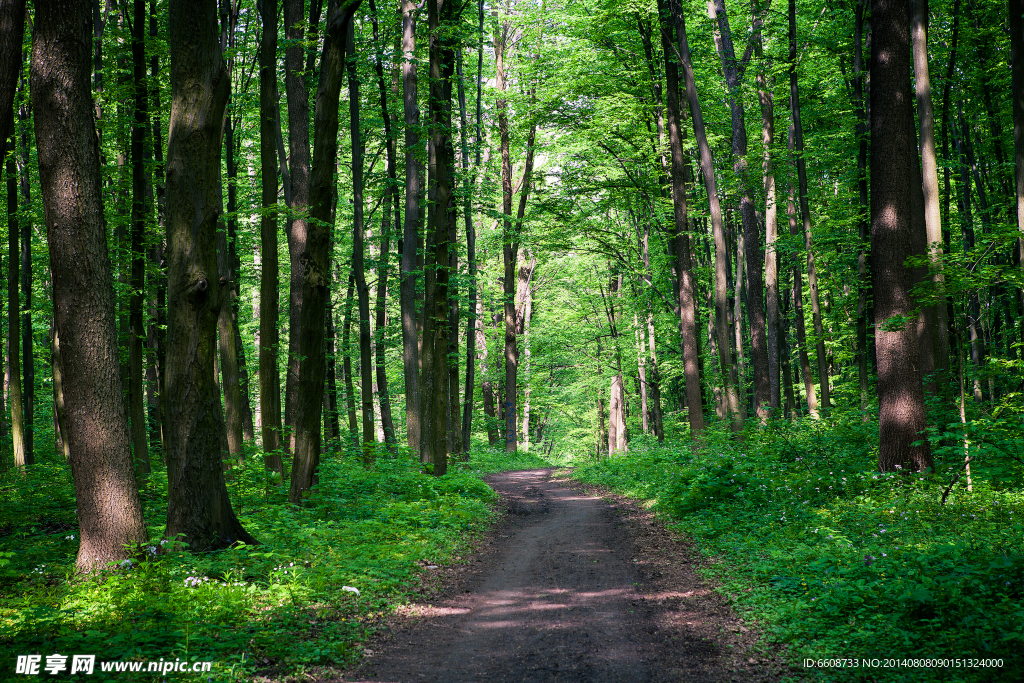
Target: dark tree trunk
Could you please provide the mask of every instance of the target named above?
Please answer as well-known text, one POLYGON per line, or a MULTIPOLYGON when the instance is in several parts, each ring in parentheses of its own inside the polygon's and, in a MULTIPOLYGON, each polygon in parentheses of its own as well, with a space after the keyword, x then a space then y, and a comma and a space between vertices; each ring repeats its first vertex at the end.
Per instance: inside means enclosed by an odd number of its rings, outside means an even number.
POLYGON ((240 362, 235 330, 233 323, 233 283, 236 276, 231 264, 226 231, 219 228, 216 239, 218 275, 223 289, 223 299, 218 318, 218 334, 220 366, 222 377, 227 450, 231 460, 237 464, 244 463, 243 438, 243 414, 241 384, 239 373, 240 362))
POLYGON ((336 358, 337 348, 337 342, 336 327, 334 323, 334 317, 333 304, 329 301, 326 313, 327 369, 327 380, 325 406, 326 413, 325 424, 326 440, 337 442, 340 438, 340 423, 338 409, 337 366, 336 358))
MULTIPOLYGON (((346 38, 353 15, 361 0, 343 0, 326 18, 326 33, 322 52, 314 124, 314 145, 311 170, 310 211, 306 256, 303 266, 299 396, 295 414, 295 449, 289 498, 292 503, 300 503, 314 483, 321 451, 321 417, 325 376, 324 321, 330 274, 331 214, 337 160, 339 99, 344 74, 346 38)), ((365 373, 369 373, 369 355, 363 359, 365 373)), ((356 208, 361 207, 361 195, 355 198, 356 208)), ((368 306, 364 313, 368 324, 368 306)), ((367 399, 364 395, 363 402, 365 412, 367 399)), ((364 414, 364 435, 366 431, 366 418, 364 414)), ((372 392, 369 405, 372 412, 372 392)), ((372 437, 372 417, 369 430, 372 437)))
POLYGON ((360 131, 359 108, 361 103, 359 83, 355 60, 357 56, 351 22, 347 29, 349 33, 346 43, 346 52, 348 72, 350 127, 352 150, 353 234, 352 269, 355 279, 359 320, 359 345, 360 355, 362 435, 364 465, 368 466, 373 462, 375 437, 374 428, 373 391, 374 365, 372 355, 369 304, 369 291, 366 279, 364 259, 365 241, 363 198, 364 147, 360 131))
POLYGON ((69 447, 80 531, 80 544, 75 568, 87 572, 126 558, 132 545, 146 542, 147 534, 131 460, 130 438, 117 359, 114 296, 101 199, 99 152, 94 125, 89 79, 90 34, 89 7, 81 2, 36 0, 35 7, 31 83, 41 187, 47 229, 56 328, 65 351, 60 361, 67 415, 67 430, 63 435, 69 447))
POLYGON ((454 68, 454 40, 448 25, 452 15, 452 0, 440 0, 428 3, 430 82, 428 102, 430 140, 434 157, 430 182, 433 200, 429 242, 431 252, 427 257, 432 265, 425 275, 425 314, 423 338, 423 368, 421 384, 423 415, 420 449, 421 461, 432 465, 434 476, 443 476, 447 470, 447 454, 449 407, 448 339, 449 333, 449 250, 455 247, 450 241, 451 226, 454 216, 451 205, 453 201, 454 151, 451 136, 451 91, 454 68))
POLYGON ((186 541, 192 551, 215 550, 239 541, 257 543, 242 527, 232 510, 223 475, 221 441, 225 430, 215 372, 217 321, 226 290, 218 276, 216 239, 221 202, 221 133, 224 111, 230 90, 230 79, 218 44, 217 7, 213 0, 198 3, 171 0, 169 37, 171 60, 172 114, 167 156, 168 332, 166 383, 168 406, 167 456, 169 487, 166 537, 186 541))
POLYGON ((420 145, 416 63, 415 59, 416 25, 419 10, 413 0, 402 0, 403 37, 402 44, 403 57, 402 72, 405 136, 405 205, 401 263, 400 300, 402 324, 404 384, 406 404, 406 431, 409 448, 416 453, 420 452, 421 423, 419 377, 420 359, 416 302, 420 209, 419 202, 421 187, 420 168, 417 151, 420 145))
POLYGON ((727 277, 728 259, 725 231, 714 172, 712 153, 708 141, 698 96, 686 35, 684 18, 679 0, 671 0, 677 35, 679 60, 683 70, 685 88, 698 146, 709 204, 715 247, 715 282, 714 289, 715 323, 720 369, 725 390, 725 400, 733 431, 738 433, 743 429, 737 386, 737 372, 731 358, 731 342, 728 327, 727 277))
MULTIPOLYGON (((1024 269, 1024 20, 1021 15, 1024 11, 1024 2, 1020 0, 1009 0, 1009 14, 1012 73, 1012 116, 1013 124, 1015 188, 1015 216, 1018 229, 1022 234, 1018 239, 1018 248, 1020 255, 1020 266, 1024 269)), ((1024 312, 1024 287, 1020 292, 1020 305, 1024 312)), ((1021 328, 1022 339, 1024 339, 1024 327, 1021 328)))
POLYGON ((148 120, 148 98, 145 57, 146 0, 133 0, 132 47, 133 75, 135 89, 134 118, 131 135, 132 197, 131 262, 131 292, 129 304, 129 401, 132 437, 136 469, 147 474, 150 470, 147 429, 144 406, 143 357, 143 341, 145 333, 144 307, 146 257, 144 249, 144 242, 148 200, 146 186, 144 145, 148 120))
POLYGON ((876 320, 876 336, 880 433, 879 467, 883 472, 902 468, 922 472, 931 469, 932 463, 928 442, 922 439, 926 419, 922 383, 917 367, 918 349, 915 326, 902 318, 911 315, 916 306, 911 294, 912 272, 903 266, 912 246, 911 229, 912 192, 917 191, 912 164, 916 151, 910 82, 910 19, 908 2, 896 0, 872 0, 871 127, 872 150, 871 161, 872 275, 876 320))
POLYGON ((686 176, 683 144, 684 134, 679 98, 678 67, 673 58, 674 23, 668 21, 662 28, 662 45, 665 56, 667 88, 667 118, 671 159, 671 175, 674 216, 673 249, 676 262, 676 293, 679 306, 679 326, 683 355, 688 420, 692 437, 699 436, 704 428, 704 422, 699 361, 698 356, 696 306, 690 249, 687 233, 688 229, 686 176))
POLYGON ((283 0, 283 13, 285 37, 285 87, 287 99, 288 134, 288 183, 289 217, 287 234, 291 272, 289 283, 289 329, 285 395, 285 423, 294 427, 294 410, 298 400, 300 322, 302 301, 302 258, 306 248, 308 221, 306 214, 309 208, 310 182, 309 96, 305 74, 304 45, 308 33, 315 35, 316 23, 311 20, 304 32, 303 0, 283 0))
MULTIPOLYGON (((150 418, 156 423, 161 450, 166 461, 166 406, 165 379, 166 357, 166 277, 163 239, 165 223, 165 179, 159 80, 160 62, 155 51, 150 60, 150 96, 151 102, 154 163, 153 171, 156 201, 158 233, 161 237, 153 247, 151 258, 157 274, 155 285, 155 315, 151 325, 152 344, 155 351, 154 358, 158 400, 156 414, 150 418)), ((149 35, 152 40, 158 37, 158 26, 156 4, 154 0, 149 1, 149 35)))
POLYGON ((277 39, 277 0, 262 0, 262 36, 259 48, 260 80, 260 155, 262 192, 260 228, 261 260, 259 342, 260 407, 263 444, 267 468, 272 471, 283 472, 281 453, 281 415, 278 355, 279 334, 278 313, 279 304, 278 283, 279 278, 277 220, 276 204, 278 198, 275 125, 277 94, 276 61, 277 39))

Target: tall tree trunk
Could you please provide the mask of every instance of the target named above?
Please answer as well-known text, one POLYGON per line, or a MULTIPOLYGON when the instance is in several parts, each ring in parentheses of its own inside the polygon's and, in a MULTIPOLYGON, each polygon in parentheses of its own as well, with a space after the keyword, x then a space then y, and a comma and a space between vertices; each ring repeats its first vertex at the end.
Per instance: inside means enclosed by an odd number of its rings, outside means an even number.
POLYGON ((175 408, 168 413, 168 494, 167 538, 185 540, 193 551, 221 548, 238 541, 257 543, 242 527, 233 512, 223 476, 221 443, 224 427, 215 372, 217 320, 226 290, 218 277, 216 239, 221 202, 221 134, 224 110, 230 93, 230 80, 218 43, 216 2, 209 0, 200 3, 172 0, 170 7, 170 31, 172 105, 167 157, 168 335, 166 380, 168 405, 175 408))
POLYGON ((416 25, 419 10, 413 0, 401 0, 403 28, 402 49, 403 53, 402 74, 405 133, 405 203, 403 237, 400 247, 401 260, 400 300, 402 323, 404 383, 406 405, 406 432, 409 448, 414 452, 420 452, 421 425, 419 374, 420 361, 416 303, 418 256, 421 179, 418 152, 420 145, 416 63, 415 59, 416 25))
MULTIPOLYGON (((321 418, 325 375, 324 320, 330 275, 331 218, 336 172, 339 98, 344 74, 346 37, 360 0, 342 0, 328 15, 321 59, 314 125, 314 145, 311 169, 310 216, 307 238, 306 258, 303 265, 303 283, 301 320, 299 401, 296 406, 295 419, 296 438, 289 501, 299 504, 314 484, 321 451, 321 418)), ((364 413, 369 399, 369 433, 364 414, 364 433, 372 437, 372 372, 367 346, 363 353, 364 391, 369 389, 370 397, 363 396, 364 413)), ((366 307, 360 306, 360 315, 368 322, 368 297, 366 307)), ((354 198, 357 210, 361 208, 361 193, 354 198)))
POLYGON ((312 20, 307 24, 305 20, 303 0, 283 0, 283 12, 285 39, 285 87, 287 99, 288 134, 288 227, 287 234, 291 272, 289 283, 289 325, 288 356, 285 387, 285 423, 294 427, 294 409, 298 402, 299 354, 302 296, 302 260, 306 247, 308 228, 307 212, 309 208, 310 188, 309 94, 306 79, 304 53, 307 34, 315 34, 317 26, 312 20))
POLYGON ((20 264, 18 203, 19 199, 16 163, 12 152, 6 161, 8 228, 8 336, 7 340, 9 380, 8 389, 8 404, 10 409, 15 467, 20 468, 33 464, 31 452, 26 451, 20 352, 21 341, 19 288, 20 284, 20 264))
POLYGON ((857 119, 858 149, 857 172, 858 200, 858 289, 856 349, 862 420, 866 422, 871 418, 868 412, 869 386, 868 355, 869 351, 867 338, 868 316, 869 271, 867 250, 870 233, 870 223, 867 166, 868 160, 868 126, 866 101, 864 93, 864 77, 862 72, 864 13, 866 0, 858 0, 855 8, 854 89, 854 103, 857 119))
MULTIPOLYGON (((736 59, 724 0, 714 0, 714 4, 709 3, 709 11, 713 10, 720 32, 718 47, 729 96, 732 125, 732 151, 734 158, 734 171, 739 182, 741 219, 743 228, 743 259, 746 272, 746 298, 750 327, 751 357, 754 391, 754 406, 759 419, 766 420, 770 409, 770 390, 765 311, 763 296, 764 282, 760 227, 754 202, 753 179, 750 170, 744 108, 741 93, 740 63, 736 59)), ((737 342, 737 354, 741 353, 743 343, 737 342)), ((740 291, 740 278, 737 278, 736 291, 740 291)), ((738 258, 737 273, 742 268, 738 258)), ((741 318, 737 314, 737 328, 741 318)))
POLYGON ((685 88, 699 151, 709 205, 715 249, 715 282, 714 287, 715 323, 720 369, 725 387, 725 399, 733 431, 738 433, 743 429, 738 395, 736 366, 732 364, 731 342, 728 326, 727 276, 728 258, 724 223, 718 194, 711 149, 708 140, 701 110, 687 41, 684 17, 679 0, 671 0, 676 27, 678 44, 678 56, 683 71, 685 88))
MULTIPOLYGON (((802 275, 799 262, 795 259, 792 266, 792 296, 794 304, 794 315, 796 327, 799 362, 800 366, 799 371, 803 378, 805 389, 805 396, 809 415, 816 420, 819 416, 817 399, 810 367, 808 349, 805 318, 803 310, 803 294, 802 275)), ((787 206, 790 235, 797 238, 800 234, 796 205, 794 199, 794 188, 790 185, 787 206)), ((792 153, 794 136, 792 124, 789 131, 789 148, 792 153)))
POLYGON ((243 411, 241 385, 239 369, 240 363, 236 332, 233 322, 233 297, 234 281, 237 276, 232 267, 225 230, 217 230, 217 256, 218 274, 224 290, 224 299, 218 317, 218 335, 220 358, 220 366, 223 377, 223 388, 226 437, 229 458, 236 464, 244 463, 243 438, 243 411))
MULTIPOLYGON (((1021 15, 1024 11, 1024 2, 1020 0, 1009 0, 1009 15, 1012 74, 1012 108, 1014 151, 1015 202, 1017 227, 1021 235, 1018 239, 1018 250, 1021 256, 1020 267, 1024 270, 1024 20, 1021 15)), ((1020 304, 1024 312, 1024 287, 1020 291, 1020 304)), ((1020 336, 1024 339, 1024 325, 1020 336)))
POLYGON ((338 442, 340 438, 340 428, 337 381, 337 365, 336 361, 337 347, 337 338, 334 320, 333 304, 329 301, 326 313, 325 329, 327 344, 327 382, 325 402, 325 427, 326 437, 329 441, 338 442))
POLYGON ((90 37, 88 6, 80 2, 36 0, 30 77, 42 196, 47 227, 56 329, 66 352, 60 360, 67 411, 67 431, 63 435, 69 446, 81 540, 75 566, 80 571, 89 571, 126 558, 134 545, 148 540, 131 460, 130 439, 117 358, 113 283, 103 218, 98 144, 94 126, 89 80, 90 37))
POLYGON ((812 310, 812 322, 814 327, 816 354, 819 373, 821 400, 821 408, 826 411, 830 406, 830 396, 828 362, 825 349, 811 226, 805 154, 801 121, 798 82, 796 67, 797 38, 796 33, 796 9, 795 0, 789 0, 789 61, 791 128, 794 137, 793 146, 796 160, 799 189, 799 202, 806 252, 808 286, 812 310))
POLYGON ((281 453, 281 413, 278 362, 279 327, 278 321, 279 295, 278 291, 279 269, 278 265, 277 204, 278 187, 277 178, 275 121, 277 96, 276 58, 277 44, 277 0, 262 0, 262 35, 259 50, 260 78, 260 126, 261 204, 260 234, 261 254, 259 347, 260 405, 263 445, 266 467, 273 472, 283 472, 281 453))
POLYGON ((908 3, 900 0, 872 0, 871 127, 872 150, 871 161, 872 277, 876 316, 876 342, 878 362, 878 393, 880 413, 879 469, 886 471, 902 468, 922 472, 931 469, 932 463, 928 440, 922 438, 926 416, 921 378, 917 369, 918 352, 915 325, 896 322, 914 311, 915 303, 911 295, 912 273, 903 265, 911 249, 911 195, 917 190, 911 162, 916 151, 910 88, 910 20, 908 3))
POLYGON ((389 393, 385 361, 385 349, 386 301, 391 232, 392 228, 391 211, 393 206, 395 213, 394 230, 400 229, 400 210, 398 206, 397 161, 396 143, 392 130, 392 120, 389 111, 383 69, 382 48, 379 37, 375 3, 371 0, 370 6, 375 48, 375 67, 385 136, 388 185, 385 190, 383 215, 381 227, 380 258, 378 264, 378 276, 375 311, 375 373, 378 392, 381 421, 385 442, 390 449, 397 443, 389 393))
POLYGON ((641 399, 641 417, 642 431, 646 434, 650 434, 652 421, 650 418, 648 396, 648 383, 644 343, 646 335, 640 325, 638 316, 634 312, 634 334, 637 351, 637 365, 639 384, 641 399))
POLYGON ((679 328, 682 347, 688 416, 691 437, 698 437, 704 429, 704 423, 696 321, 696 306, 690 248, 688 237, 687 196, 685 157, 683 146, 684 132, 679 100, 678 65, 673 59, 674 23, 670 21, 662 24, 662 43, 666 66, 667 96, 667 118, 671 159, 671 173, 673 208, 674 212, 673 250, 676 261, 676 294, 679 306, 679 328))
POLYGON ((919 122, 923 196, 924 202, 927 246, 931 264, 931 277, 936 293, 940 295, 939 301, 931 307, 934 323, 931 335, 934 345, 935 370, 949 370, 949 352, 948 323, 944 290, 944 276, 942 270, 942 226, 939 199, 934 122, 927 49, 928 5, 927 0, 913 0, 913 58, 918 116, 919 122))
MULTIPOLYGON (((32 315, 32 251, 31 247, 32 223, 28 216, 22 216, 19 222, 21 230, 21 266, 20 271, 22 299, 23 297, 21 317, 23 386, 24 444, 26 459, 29 463, 34 462, 34 427, 35 381, 34 349, 32 315)), ((31 206, 30 159, 30 113, 28 103, 19 107, 20 141, 19 182, 22 200, 25 206, 31 206)))
POLYGON ((612 380, 610 389, 608 439, 608 455, 610 456, 618 452, 624 453, 626 449, 626 438, 623 382, 621 374, 617 374, 612 380))
POLYGON ((449 250, 455 247, 450 241, 453 196, 454 152, 451 137, 451 93, 455 45, 448 24, 452 17, 453 8, 450 0, 440 0, 428 3, 430 85, 428 101, 431 150, 434 157, 430 182, 433 202, 428 241, 431 253, 426 256, 431 266, 425 277, 422 391, 423 416, 420 449, 421 461, 432 465, 435 477, 445 475, 447 468, 447 455, 449 408, 448 338, 449 334, 449 250))
POLYGON ((360 130, 359 108, 361 103, 359 82, 356 65, 357 54, 355 50, 353 28, 350 22, 347 28, 349 33, 346 43, 346 59, 348 72, 350 127, 352 151, 353 233, 352 268, 355 280, 359 318, 359 339, 361 386, 362 439, 364 464, 368 466, 373 462, 375 436, 374 431, 373 388, 374 364, 372 359, 369 302, 369 290, 365 275, 364 254, 365 244, 363 184, 364 166, 364 146, 360 130))

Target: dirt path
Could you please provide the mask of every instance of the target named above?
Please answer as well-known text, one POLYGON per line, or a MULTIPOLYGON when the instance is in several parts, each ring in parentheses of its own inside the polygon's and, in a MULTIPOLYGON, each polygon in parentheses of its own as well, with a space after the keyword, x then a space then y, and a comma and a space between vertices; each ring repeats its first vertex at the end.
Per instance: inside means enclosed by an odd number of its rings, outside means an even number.
POLYGON ((361 666, 344 679, 371 682, 518 683, 549 681, 593 683, 667 681, 775 681, 783 675, 784 667, 774 658, 750 654, 757 636, 742 624, 718 595, 706 588, 693 569, 700 561, 689 547, 665 530, 652 516, 624 499, 603 498, 552 480, 550 469, 497 474, 487 480, 501 494, 509 516, 464 570, 445 576, 438 567, 436 581, 447 596, 409 608, 361 666))

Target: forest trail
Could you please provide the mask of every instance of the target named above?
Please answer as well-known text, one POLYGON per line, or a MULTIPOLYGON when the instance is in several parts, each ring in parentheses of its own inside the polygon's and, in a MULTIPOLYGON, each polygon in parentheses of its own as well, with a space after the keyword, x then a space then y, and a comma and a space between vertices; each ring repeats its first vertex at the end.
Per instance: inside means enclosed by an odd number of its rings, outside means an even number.
POLYGON ((411 606, 380 642, 369 645, 373 654, 343 680, 381 683, 588 682, 595 683, 673 681, 775 681, 785 670, 778 659, 750 653, 757 638, 694 571, 701 560, 687 544, 663 528, 650 513, 623 499, 568 488, 552 478, 552 469, 502 473, 487 480, 501 495, 508 514, 466 569, 444 580, 444 596, 411 606))

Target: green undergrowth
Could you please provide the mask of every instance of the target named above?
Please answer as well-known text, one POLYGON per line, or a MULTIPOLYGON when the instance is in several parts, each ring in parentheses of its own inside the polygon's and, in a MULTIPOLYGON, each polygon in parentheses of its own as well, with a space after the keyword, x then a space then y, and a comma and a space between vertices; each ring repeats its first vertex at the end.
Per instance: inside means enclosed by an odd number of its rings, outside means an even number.
POLYGON ((649 501, 712 560, 709 571, 739 611, 763 625, 771 641, 784 644, 794 666, 812 680, 1024 680, 1024 497, 1021 484, 1024 471, 1016 454, 1022 445, 1019 414, 972 431, 972 491, 968 492, 961 476, 942 505, 941 496, 962 466, 964 442, 950 438, 935 441, 936 472, 928 476, 877 472, 877 422, 866 424, 852 414, 821 421, 776 422, 763 429, 750 428, 741 444, 719 431, 709 430, 700 450, 685 443, 659 445, 642 439, 632 442, 627 455, 578 464, 572 477, 649 501), (905 659, 1002 660, 1002 668, 969 668, 965 661, 943 669, 901 662, 905 659), (838 660, 852 668, 818 668, 818 660, 838 660), (806 657, 816 661, 814 668, 804 667, 806 657))
MULTIPOLYGON (((91 680, 165 680, 152 674, 101 672, 100 661, 213 661, 212 672, 199 675, 171 672, 172 678, 221 681, 246 680, 259 673, 272 678, 299 675, 317 665, 345 666, 357 660, 374 624, 405 597, 427 566, 460 561, 475 535, 492 522, 494 493, 479 477, 483 472, 547 465, 537 458, 521 457, 511 463, 496 453, 481 451, 442 478, 428 477, 411 457, 381 458, 367 471, 356 457, 329 456, 321 466, 320 481, 307 505, 300 508, 287 503, 281 482, 265 475, 259 453, 250 453, 246 465, 229 472, 229 487, 239 519, 261 544, 202 554, 170 551, 158 541, 139 549, 136 560, 92 578, 75 577, 72 571, 79 541, 73 491, 67 467, 40 465, 0 481, 0 681, 32 679, 14 674, 17 655, 42 654, 41 674, 48 655, 95 654, 97 663, 91 680)), ((166 475, 152 474, 143 493, 151 539, 160 539, 166 508, 166 475)))

